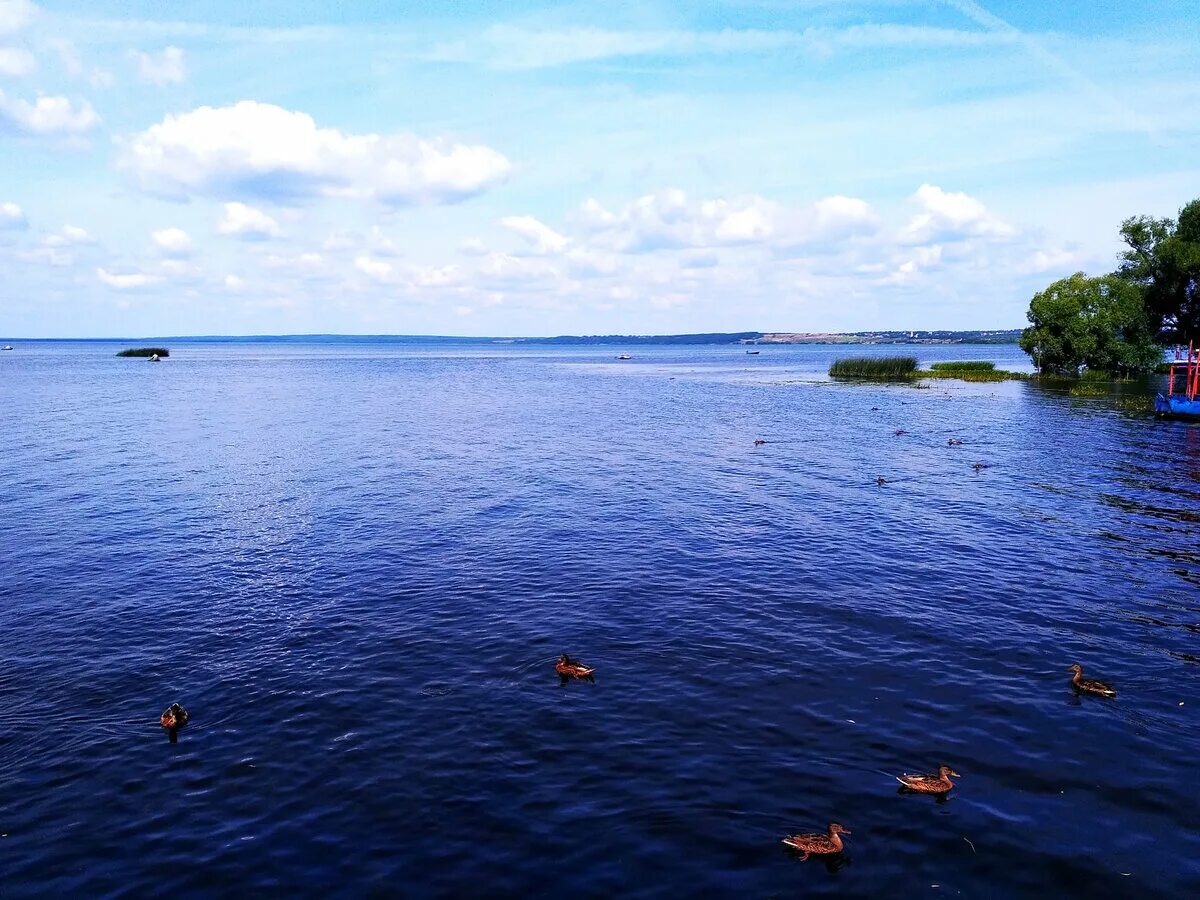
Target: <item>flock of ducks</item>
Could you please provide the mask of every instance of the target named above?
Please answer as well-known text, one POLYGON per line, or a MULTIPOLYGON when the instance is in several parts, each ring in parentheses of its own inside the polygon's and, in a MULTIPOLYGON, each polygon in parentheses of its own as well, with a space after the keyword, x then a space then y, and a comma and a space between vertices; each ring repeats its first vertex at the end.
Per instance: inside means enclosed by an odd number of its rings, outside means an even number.
MULTIPOLYGON (((842 835, 851 835, 850 831, 838 822, 830 824, 825 832, 801 833, 784 836, 782 843, 799 852, 801 863, 812 855, 833 856, 845 850, 842 835)), ((936 774, 903 774, 895 777, 902 786, 901 793, 914 793, 946 796, 955 786, 951 778, 962 778, 960 774, 948 765, 940 765, 936 774)), ((583 680, 594 683, 595 668, 563 652, 555 663, 554 670, 559 676, 561 685, 573 680, 583 680)), ((1116 697, 1116 690, 1104 681, 1082 678, 1083 669, 1078 663, 1069 668, 1073 675, 1070 683, 1076 691, 1108 698, 1116 697)), ((179 730, 188 724, 190 717, 188 711, 175 701, 160 716, 160 725, 168 731, 171 742, 175 743, 179 730)))
MULTIPOLYGON (((844 846, 842 836, 852 833, 842 825, 834 821, 825 832, 802 833, 785 836, 781 842, 801 853, 800 862, 806 861, 810 855, 831 856, 842 853, 844 846)), ((903 774, 895 777, 902 786, 901 792, 946 796, 955 786, 951 778, 962 778, 960 774, 948 765, 940 765, 936 774, 903 774)), ((573 678, 594 682, 595 669, 563 653, 555 664, 555 669, 563 685, 573 678)), ((1110 698, 1116 697, 1116 691, 1106 682, 1082 677, 1082 666, 1075 664, 1069 669, 1073 674, 1070 685, 1079 692, 1110 698)))

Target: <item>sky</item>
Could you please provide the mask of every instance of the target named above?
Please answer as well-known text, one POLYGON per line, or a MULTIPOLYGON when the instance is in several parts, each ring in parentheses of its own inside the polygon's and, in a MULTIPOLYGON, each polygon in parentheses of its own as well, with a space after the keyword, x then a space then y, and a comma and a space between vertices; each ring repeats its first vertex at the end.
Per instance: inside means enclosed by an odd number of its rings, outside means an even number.
POLYGON ((1100 275, 1116 266, 1121 220, 1133 215, 1171 216, 1200 192, 1200 20, 1194 0, 1060 0, 745 0, 729 2, 409 2, 0 0, 0 336, 85 337, 301 333, 523 335, 1021 327, 1032 294, 1076 270, 1100 275))

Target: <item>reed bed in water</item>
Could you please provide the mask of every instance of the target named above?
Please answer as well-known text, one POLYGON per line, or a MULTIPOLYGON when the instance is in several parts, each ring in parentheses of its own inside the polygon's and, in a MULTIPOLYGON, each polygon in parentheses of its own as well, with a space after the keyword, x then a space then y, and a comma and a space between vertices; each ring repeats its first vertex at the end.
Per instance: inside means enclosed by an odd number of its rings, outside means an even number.
POLYGON ((915 357, 903 356, 889 356, 887 357, 853 357, 836 360, 829 369, 829 375, 834 378, 883 380, 893 380, 910 379, 917 374, 918 361, 915 357))

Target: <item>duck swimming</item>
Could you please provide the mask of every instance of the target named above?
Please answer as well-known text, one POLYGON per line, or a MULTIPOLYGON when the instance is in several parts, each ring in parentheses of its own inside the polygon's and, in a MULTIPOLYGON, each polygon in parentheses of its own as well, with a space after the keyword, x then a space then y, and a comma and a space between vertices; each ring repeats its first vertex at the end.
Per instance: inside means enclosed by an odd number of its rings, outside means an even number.
POLYGON ((174 703, 161 714, 160 723, 162 727, 173 731, 186 725, 189 720, 189 713, 178 703, 174 703))
POLYGON ((908 434, 907 430, 901 429, 896 429, 893 433, 897 436, 902 436, 908 434))
POLYGON ((1078 664, 1074 664, 1070 670, 1074 673, 1071 683, 1079 691, 1106 697, 1115 697, 1118 692, 1104 681, 1082 678, 1082 667, 1078 664))
POLYGON ((880 486, 887 484, 887 480, 881 476, 876 478, 876 484, 880 486))
POLYGON ((948 446, 961 446, 963 443, 963 439, 952 438, 947 441, 948 446))
POLYGON ((807 860, 811 854, 820 855, 830 855, 840 853, 844 847, 840 834, 848 835, 852 833, 839 823, 833 823, 829 825, 827 833, 810 833, 787 836, 782 839, 782 843, 802 852, 801 862, 807 860))
POLYGON ((949 776, 961 777, 957 772, 946 765, 939 766, 938 775, 924 774, 904 774, 896 778, 904 787, 917 792, 924 793, 943 794, 949 792, 954 786, 949 776))
POLYGON ((560 676, 574 678, 588 678, 594 674, 594 669, 585 665, 581 661, 573 659, 564 653, 555 664, 555 670, 560 676))
POLYGON ((990 465, 988 464, 978 462, 972 465, 972 467, 975 471, 977 473, 984 469, 990 468, 990 465))
POLYGON ((754 446, 759 446, 763 445, 768 442, 764 439, 759 438, 754 440, 754 446))

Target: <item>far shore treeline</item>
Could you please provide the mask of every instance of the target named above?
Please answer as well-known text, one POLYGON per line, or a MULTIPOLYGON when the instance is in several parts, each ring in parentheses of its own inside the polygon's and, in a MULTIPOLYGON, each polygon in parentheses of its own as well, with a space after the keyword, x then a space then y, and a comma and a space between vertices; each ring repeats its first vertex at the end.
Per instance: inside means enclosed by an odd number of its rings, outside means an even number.
POLYGON ((1090 277, 1080 272, 1052 284, 1032 299, 1027 315, 1031 324, 1023 333, 1019 342, 1041 372, 1077 376, 1082 369, 1122 377, 1151 372, 1163 362, 1163 347, 1200 341, 1200 198, 1182 207, 1177 219, 1136 216, 1123 221, 1120 233, 1125 246, 1118 268, 1110 274, 1090 277))

